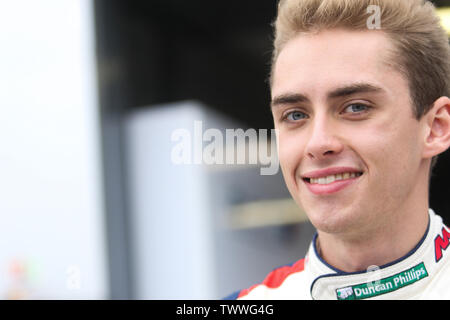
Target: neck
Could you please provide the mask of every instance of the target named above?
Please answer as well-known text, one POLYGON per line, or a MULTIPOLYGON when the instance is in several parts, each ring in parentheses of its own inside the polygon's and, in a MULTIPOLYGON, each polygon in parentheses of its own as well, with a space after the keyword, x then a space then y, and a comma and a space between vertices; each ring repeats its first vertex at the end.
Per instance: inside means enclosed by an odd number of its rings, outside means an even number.
POLYGON ((376 266, 382 266, 399 259, 406 255, 416 247, 425 234, 428 224, 428 215, 422 214, 422 218, 415 221, 408 220, 403 223, 403 227, 398 229, 393 228, 389 231, 385 230, 380 236, 364 237, 363 239, 353 240, 332 236, 318 232, 316 247, 318 253, 327 263, 340 270, 346 272, 354 272, 367 270, 371 267, 376 266), (420 225, 420 229, 415 227, 420 225))
POLYGON ((428 212, 428 190, 422 187, 411 194, 410 201, 406 201, 401 207, 394 208, 387 213, 380 214, 381 217, 389 217, 389 219, 385 219, 376 227, 362 227, 351 234, 334 234, 318 231, 316 246, 318 254, 330 265, 345 272, 354 272, 367 270, 371 267, 384 265, 399 259, 406 255, 416 247, 425 234, 428 224, 429 217, 428 212))

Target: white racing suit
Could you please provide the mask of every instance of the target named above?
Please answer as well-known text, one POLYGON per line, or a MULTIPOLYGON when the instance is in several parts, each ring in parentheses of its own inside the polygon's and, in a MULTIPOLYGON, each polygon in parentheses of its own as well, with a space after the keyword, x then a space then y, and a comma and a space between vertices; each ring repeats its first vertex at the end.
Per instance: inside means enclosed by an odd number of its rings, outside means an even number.
POLYGON ((360 272, 346 273, 338 270, 327 264, 317 253, 315 245, 317 233, 313 240, 306 257, 291 265, 278 268, 269 273, 263 282, 236 293, 232 298, 257 300, 264 299, 330 299, 337 300, 382 299, 450 299, 450 251, 449 247, 450 231, 443 223, 441 218, 429 209, 429 223, 426 233, 414 249, 403 257, 389 264, 360 272))

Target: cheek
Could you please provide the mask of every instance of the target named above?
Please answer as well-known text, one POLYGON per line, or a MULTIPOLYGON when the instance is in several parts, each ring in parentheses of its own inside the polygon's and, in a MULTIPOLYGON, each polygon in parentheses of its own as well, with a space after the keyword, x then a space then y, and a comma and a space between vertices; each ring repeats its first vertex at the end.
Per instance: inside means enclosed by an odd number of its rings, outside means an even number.
POLYGON ((399 124, 383 125, 379 127, 374 127, 373 130, 367 130, 364 135, 366 142, 363 147, 364 151, 364 160, 368 162, 367 165, 372 171, 372 175, 381 176, 387 184, 393 184, 398 183, 398 179, 407 171, 409 175, 419 164, 420 160, 420 147, 418 143, 418 129, 416 124, 407 122, 399 124))
POLYGON ((292 184, 295 180, 295 175, 297 168, 298 168, 302 158, 304 147, 301 137, 295 135, 291 133, 280 132, 278 138, 278 145, 280 165, 282 169, 287 184, 292 184))

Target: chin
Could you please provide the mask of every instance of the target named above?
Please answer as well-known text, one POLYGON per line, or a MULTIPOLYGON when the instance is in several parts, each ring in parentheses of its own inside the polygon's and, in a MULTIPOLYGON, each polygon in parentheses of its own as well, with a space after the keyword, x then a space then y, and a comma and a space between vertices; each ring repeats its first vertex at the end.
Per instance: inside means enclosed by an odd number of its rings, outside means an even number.
POLYGON ((354 231, 357 224, 356 221, 357 218, 355 212, 348 212, 345 210, 337 209, 331 210, 321 209, 317 210, 317 209, 305 209, 310 221, 315 228, 320 231, 326 233, 333 234, 348 233, 354 231))

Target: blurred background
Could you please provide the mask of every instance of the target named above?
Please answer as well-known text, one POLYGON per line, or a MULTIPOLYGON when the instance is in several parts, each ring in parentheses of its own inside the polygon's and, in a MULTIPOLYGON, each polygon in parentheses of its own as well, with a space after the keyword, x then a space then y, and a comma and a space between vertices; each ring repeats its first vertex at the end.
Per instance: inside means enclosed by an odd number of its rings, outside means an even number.
MULTIPOLYGON (((0 299, 217 299, 261 281, 274 267, 296 261, 305 254, 314 230, 290 198, 280 173, 266 176, 260 174, 261 164, 235 165, 175 165, 171 160, 174 130, 181 128, 193 133, 195 121, 202 121, 203 128, 269 129, 273 127, 269 106, 269 89, 267 83, 271 53, 271 25, 276 13, 276 0, 216 1, 192 0, 75 0, 0 0, 0 147, 0 299)), ((450 224, 449 179, 449 151, 440 157, 432 179, 430 205, 450 224)), ((450 34, 450 0, 435 1, 450 34)))

